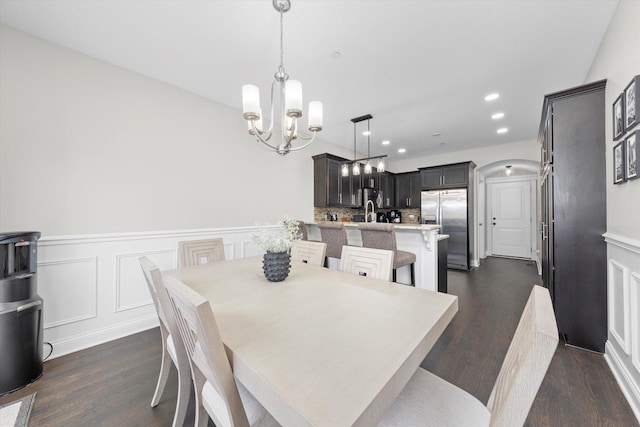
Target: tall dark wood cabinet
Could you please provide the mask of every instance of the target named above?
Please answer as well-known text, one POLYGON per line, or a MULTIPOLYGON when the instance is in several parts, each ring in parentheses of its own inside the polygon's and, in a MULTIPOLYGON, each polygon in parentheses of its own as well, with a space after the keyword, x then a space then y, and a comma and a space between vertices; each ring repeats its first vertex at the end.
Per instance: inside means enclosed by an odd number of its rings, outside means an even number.
POLYGON ((607 336, 607 305, 606 246, 602 235, 606 232, 605 91, 606 80, 545 96, 538 140, 541 145, 541 260, 544 285, 549 288, 553 302, 559 330, 568 344, 603 353, 607 336))

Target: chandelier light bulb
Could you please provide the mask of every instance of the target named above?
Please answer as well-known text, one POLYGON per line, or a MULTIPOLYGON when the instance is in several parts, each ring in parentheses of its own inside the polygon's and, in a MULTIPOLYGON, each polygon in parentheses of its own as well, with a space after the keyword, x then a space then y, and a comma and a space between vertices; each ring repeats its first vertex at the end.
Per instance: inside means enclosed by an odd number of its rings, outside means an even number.
POLYGON ((369 160, 367 160, 367 162, 364 168, 364 173, 367 174, 371 174, 372 172, 372 167, 369 160))
POLYGON ((302 116, 302 86, 300 81, 294 80, 288 80, 285 84, 285 103, 286 115, 289 117, 295 117, 297 118, 302 116))
POLYGON ((355 162, 353 166, 353 170, 352 172, 354 176, 359 176, 360 174, 360 168, 359 163, 355 162))
POLYGON ((311 101, 309 104, 309 108, 308 129, 311 131, 318 131, 322 130, 323 110, 323 106, 321 102, 317 101, 311 101))
POLYGON ((256 85, 247 84, 242 87, 243 103, 243 112, 245 119, 249 120, 248 116, 249 117, 254 117, 259 115, 260 106, 259 93, 259 89, 256 85))
POLYGON ((378 162, 377 167, 377 171, 380 172, 384 172, 385 170, 385 165, 383 159, 379 159, 378 162))
POLYGON ((342 176, 344 177, 348 177, 349 175, 349 168, 348 164, 343 164, 341 168, 342 172, 342 176))

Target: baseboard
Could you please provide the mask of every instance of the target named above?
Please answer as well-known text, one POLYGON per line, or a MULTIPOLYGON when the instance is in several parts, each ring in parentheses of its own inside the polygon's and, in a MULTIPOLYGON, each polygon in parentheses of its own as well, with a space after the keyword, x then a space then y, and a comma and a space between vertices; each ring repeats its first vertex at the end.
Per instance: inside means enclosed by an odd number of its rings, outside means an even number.
POLYGON ((50 342, 53 346, 53 352, 48 360, 59 357, 82 350, 117 339, 153 328, 159 325, 158 317, 155 314, 152 316, 135 320, 135 321, 112 325, 108 327, 73 336, 60 340, 50 342))
POLYGON ((611 370, 616 380, 628 402, 634 414, 640 424, 640 384, 635 382, 631 374, 629 373, 615 349, 608 341, 605 346, 605 359, 611 370))

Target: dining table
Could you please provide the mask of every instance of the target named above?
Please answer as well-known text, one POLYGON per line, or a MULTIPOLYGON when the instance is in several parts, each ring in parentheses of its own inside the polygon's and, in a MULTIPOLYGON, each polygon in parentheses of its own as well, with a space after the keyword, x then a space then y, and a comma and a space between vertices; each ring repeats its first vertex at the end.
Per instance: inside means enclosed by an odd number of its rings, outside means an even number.
POLYGON ((436 292, 294 261, 287 279, 280 282, 267 282, 262 269, 262 257, 249 257, 165 271, 162 275, 175 277, 200 294, 210 302, 235 377, 265 408, 282 426, 375 426, 391 406, 458 310, 457 296, 436 292))

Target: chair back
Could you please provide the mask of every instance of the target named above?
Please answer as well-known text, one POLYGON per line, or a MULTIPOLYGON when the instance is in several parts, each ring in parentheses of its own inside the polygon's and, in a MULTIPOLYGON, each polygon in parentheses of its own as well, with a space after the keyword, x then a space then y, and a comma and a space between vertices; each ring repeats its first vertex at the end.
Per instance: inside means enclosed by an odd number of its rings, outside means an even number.
POLYGON ((158 294, 156 282, 161 282, 162 278, 161 274, 157 266, 147 257, 141 257, 139 260, 142 270, 158 316, 162 325, 168 330, 167 319, 163 307, 161 307, 158 298, 158 294))
POLYGON ((548 289, 535 285, 529 297, 511 343, 509 347, 487 405, 491 415, 490 426, 522 426, 525 421, 557 347, 559 339, 555 317, 548 289))
POLYGON ((396 238, 393 224, 379 223, 359 223, 358 226, 361 232, 362 242, 364 247, 389 250, 396 252, 397 249, 396 238))
POLYGON ((249 426, 248 419, 237 388, 229 361, 209 301, 174 277, 167 277, 165 283, 168 297, 172 306, 180 333, 190 358, 193 377, 205 378, 212 386, 220 399, 215 406, 215 414, 209 413, 216 426, 249 426))
POLYGON ((147 257, 140 257, 139 261, 142 269, 157 312, 161 322, 171 336, 176 354, 177 358, 176 363, 188 369, 188 355, 181 337, 176 320, 167 295, 162 275, 158 267, 147 257))
POLYGON ((391 281, 393 266, 394 252, 386 250, 368 248, 351 246, 343 246, 341 258, 340 270, 346 272, 383 280, 391 281))
POLYGON ((346 232, 344 228, 344 224, 339 222, 322 221, 317 224, 320 229, 322 243, 323 242, 327 244, 326 257, 340 258, 342 253, 342 247, 348 244, 346 232))
POLYGON ((298 220, 297 219, 298 226, 298 230, 301 236, 301 240, 306 241, 308 240, 308 234, 306 226, 304 221, 298 220))
POLYGON ((187 241, 179 242, 180 266, 185 267, 210 263, 225 260, 224 245, 222 237, 214 239, 187 241))
POLYGON ((291 261, 300 261, 306 263, 320 266, 324 265, 327 247, 326 243, 321 242, 297 240, 293 242, 291 249, 291 261))

